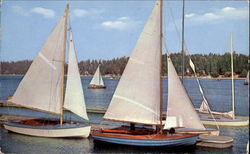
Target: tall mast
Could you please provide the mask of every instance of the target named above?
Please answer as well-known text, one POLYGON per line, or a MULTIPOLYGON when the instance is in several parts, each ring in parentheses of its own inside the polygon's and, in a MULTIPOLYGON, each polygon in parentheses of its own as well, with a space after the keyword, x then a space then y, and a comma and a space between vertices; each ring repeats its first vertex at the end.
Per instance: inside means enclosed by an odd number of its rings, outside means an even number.
MULTIPOLYGON (((2 41, 2 22, 1 21, 3 20, 0 20, 0 41, 2 41)), ((0 76, 2 72, 2 64, 1 61, 2 63, 1 54, 1 50, 0 53, 0 76)), ((2 12, 2 8, 3 0, 0 0, 0 15, 2 12)), ((0 44, 0 50, 2 47, 1 42, 0 44)))
POLYGON ((183 0, 183 4, 182 15, 182 84, 183 82, 185 69, 184 66, 185 60, 184 57, 185 59, 184 53, 185 55, 184 50, 184 19, 185 11, 184 13, 185 9, 185 1, 183 0))
POLYGON ((233 117, 231 118, 235 119, 235 104, 234 89, 234 77, 233 62, 233 37, 231 33, 231 70, 232 84, 232 107, 233 117))
POLYGON ((66 52, 66 48, 67 32, 67 22, 68 16, 69 4, 66 5, 65 13, 64 17, 65 17, 64 34, 64 41, 63 56, 62 69, 62 73, 61 75, 62 79, 61 83, 62 81, 61 94, 61 100, 60 115, 60 125, 62 125, 63 119, 63 112, 64 96, 64 74, 65 76, 64 70, 65 56, 66 52))
POLYGON ((162 87, 162 65, 163 67, 162 62, 162 39, 163 35, 162 33, 163 15, 163 0, 160 0, 160 62, 161 60, 160 65, 160 132, 161 134, 163 130, 162 121, 162 112, 163 102, 162 87))

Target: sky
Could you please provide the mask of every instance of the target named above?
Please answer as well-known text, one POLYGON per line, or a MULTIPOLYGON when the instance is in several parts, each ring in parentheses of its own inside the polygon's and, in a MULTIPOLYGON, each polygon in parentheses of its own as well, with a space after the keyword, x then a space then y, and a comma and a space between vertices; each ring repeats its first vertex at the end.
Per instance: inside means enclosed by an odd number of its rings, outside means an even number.
MULTIPOLYGON (((109 59, 130 55, 143 28, 151 12, 155 2, 154 0, 135 1, 129 0, 120 0, 115 1, 111 0, 94 1, 82 0, 70 1, 70 22, 71 23, 78 60, 97 59, 109 59)), ((249 10, 247 1, 227 1, 223 0, 211 1, 185 1, 185 41, 187 49, 190 54, 198 53, 202 54, 215 53, 222 54, 230 51, 230 36, 232 33, 234 40, 234 50, 238 53, 249 54, 249 10)), ((67 1, 34 1, 30 0, 26 1, 22 1, 4 0, 1 7, 1 44, 0 57, 1 61, 14 61, 27 59, 32 60, 39 51, 59 19, 63 15, 67 1)), ((182 7, 182 1, 164 1, 164 22, 163 26, 166 45, 170 53, 181 51, 181 29, 182 7), (178 30, 175 29, 175 24, 178 30)))

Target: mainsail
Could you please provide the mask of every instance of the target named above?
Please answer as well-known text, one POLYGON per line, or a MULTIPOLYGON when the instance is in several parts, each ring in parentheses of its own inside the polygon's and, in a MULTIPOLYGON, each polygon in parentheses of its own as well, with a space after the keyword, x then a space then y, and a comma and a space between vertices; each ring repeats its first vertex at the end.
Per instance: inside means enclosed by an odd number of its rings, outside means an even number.
POLYGON ((205 128, 201 122, 194 108, 190 99, 187 94, 185 89, 182 84, 178 76, 170 58, 168 54, 167 56, 168 66, 168 97, 167 112, 166 123, 164 127, 164 129, 165 129, 173 127, 181 127, 198 129, 205 130, 205 128))
POLYGON ((97 69, 90 83, 90 85, 104 86, 104 84, 103 80, 101 76, 100 70, 100 66, 98 65, 97 69))
POLYGON ((110 104, 105 115, 104 114, 104 119, 125 122, 158 125, 156 124, 160 124, 160 91, 160 74, 161 60, 160 37, 161 34, 160 29, 160 3, 161 2, 157 1, 151 14, 144 28, 132 53, 117 87, 110 104))
POLYGON ((81 80, 78 66, 77 59, 74 46, 72 34, 72 31, 70 31, 70 38, 69 49, 68 66, 68 70, 66 87, 64 104, 64 108, 65 108, 71 111, 81 117, 87 120, 88 120, 88 116, 87 116, 85 104, 84 97, 81 80))
POLYGON ((66 18, 64 15, 59 21, 49 36, 47 40, 32 63, 29 69, 23 78, 18 87, 13 97, 12 102, 23 106, 29 108, 40 110, 53 113, 60 113, 60 107, 62 95, 61 91, 62 83, 62 69, 64 61, 64 55, 63 57, 64 50, 64 46, 65 26, 66 18))

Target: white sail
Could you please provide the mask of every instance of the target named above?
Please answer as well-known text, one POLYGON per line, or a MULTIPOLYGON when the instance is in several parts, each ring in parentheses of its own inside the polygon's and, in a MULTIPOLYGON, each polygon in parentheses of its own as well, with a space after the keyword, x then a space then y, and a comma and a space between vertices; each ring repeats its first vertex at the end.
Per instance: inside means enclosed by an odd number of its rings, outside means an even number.
POLYGON ((146 124, 151 124, 153 125, 160 124, 159 114, 160 110, 160 77, 161 56, 160 43, 160 3, 161 2, 157 1, 153 10, 144 28, 132 53, 117 87, 110 104, 105 115, 104 114, 104 119, 125 122, 137 123, 146 124))
POLYGON ((103 80, 101 76, 99 65, 98 65, 97 69, 90 83, 90 85, 104 86, 104 84, 103 80))
POLYGON ((70 40, 69 47, 68 66, 68 70, 66 87, 64 104, 64 108, 65 108, 71 111, 81 117, 88 120, 88 118, 85 105, 84 97, 81 80, 78 66, 77 59, 74 46, 72 35, 72 31, 70 31, 70 40))
POLYGON ((201 122, 194 108, 190 99, 187 94, 185 89, 182 84, 178 76, 170 58, 168 54, 168 96, 167 113, 166 122, 164 128, 165 129, 172 127, 181 127, 198 129, 205 130, 205 128, 201 122), (172 121, 169 124, 168 121, 172 121), (172 120, 167 120, 170 118, 172 120), (173 123, 173 119, 175 120, 173 123))
POLYGON ((32 63, 30 67, 20 83, 13 97, 12 102, 23 106, 29 108, 50 112, 55 113, 60 113, 60 107, 62 95, 61 90, 62 82, 62 69, 64 61, 63 52, 64 54, 64 49, 65 21, 66 17, 61 17, 61 18, 53 30, 45 43, 32 63))
POLYGON ((246 78, 244 83, 247 84, 249 84, 249 72, 248 70, 246 78))
POLYGON ((208 113, 210 109, 208 105, 207 106, 207 102, 203 99, 203 100, 200 106, 199 111, 202 112, 207 112, 208 113))

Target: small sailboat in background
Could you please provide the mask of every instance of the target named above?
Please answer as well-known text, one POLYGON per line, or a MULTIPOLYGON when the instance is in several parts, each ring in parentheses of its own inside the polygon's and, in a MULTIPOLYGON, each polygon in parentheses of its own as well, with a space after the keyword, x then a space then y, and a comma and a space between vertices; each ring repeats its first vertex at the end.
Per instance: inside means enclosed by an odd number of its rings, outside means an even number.
MULTIPOLYGON (((216 119, 215 117, 216 122, 210 117, 201 117, 203 124, 208 125, 217 125, 217 124, 221 126, 245 126, 249 125, 249 120, 236 119, 235 116, 235 106, 234 81, 234 77, 233 56, 233 38, 231 35, 231 72, 232 94, 232 111, 228 112, 218 112, 212 111, 211 113, 215 115, 216 119)), ((199 109, 197 110, 201 113, 209 113, 210 108, 209 107, 207 103, 203 101, 199 109)))
MULTIPOLYGON (((175 133, 172 131, 167 132, 163 130, 162 107, 162 75, 161 77, 162 66, 162 0, 156 2, 151 14, 143 30, 131 55, 115 91, 109 106, 103 118, 104 120, 108 120, 127 123, 130 123, 130 127, 125 126, 120 128, 105 130, 94 130, 91 134, 95 141, 100 141, 127 145, 144 146, 174 146, 193 145, 195 144, 199 134, 175 133), (139 124, 147 127, 135 127, 135 124, 139 124)), ((197 115, 193 118, 199 119, 197 115)), ((193 120, 188 122, 193 124, 193 120)), ((184 122, 185 126, 189 124, 184 122)), ((174 89, 170 89, 172 92, 174 89)))
POLYGON ((244 82, 244 85, 248 85, 249 83, 249 72, 248 70, 246 78, 244 82))
POLYGON ((67 5, 65 12, 49 36, 47 40, 32 63, 30 67, 20 83, 11 100, 8 100, 13 103, 29 109, 56 114, 60 114, 60 120, 44 119, 30 119, 9 121, 4 124, 5 129, 14 132, 27 135, 43 137, 89 137, 91 126, 85 123, 81 124, 72 122, 68 123, 63 121, 63 107, 71 111, 83 119, 88 120, 80 76, 76 55, 73 42, 72 30, 70 30, 69 55, 68 56, 68 69, 66 89, 64 94, 64 69, 66 49, 68 12, 69 5, 67 5))
POLYGON ((100 66, 99 64, 94 75, 90 83, 88 88, 91 89, 105 89, 106 87, 104 84, 100 71, 100 66))

